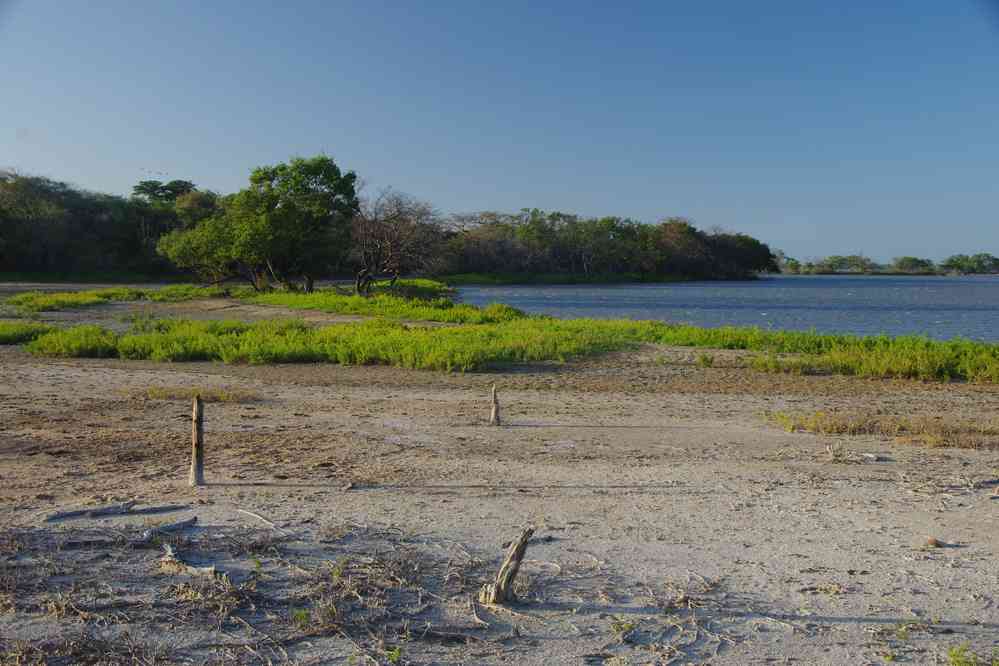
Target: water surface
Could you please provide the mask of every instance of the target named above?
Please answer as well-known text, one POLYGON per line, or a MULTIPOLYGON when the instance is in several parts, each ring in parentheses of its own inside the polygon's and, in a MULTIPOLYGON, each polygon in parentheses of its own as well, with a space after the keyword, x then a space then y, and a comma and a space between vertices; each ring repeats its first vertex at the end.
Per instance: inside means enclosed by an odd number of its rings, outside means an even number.
POLYGON ((700 282, 665 284, 522 286, 470 286, 459 289, 463 300, 477 306, 499 301, 532 313, 543 313, 562 318, 632 318, 691 323, 700 326, 749 325, 767 328, 862 334, 921 334, 940 339, 961 337, 999 342, 999 277, 780 276, 761 280, 742 282, 700 282))

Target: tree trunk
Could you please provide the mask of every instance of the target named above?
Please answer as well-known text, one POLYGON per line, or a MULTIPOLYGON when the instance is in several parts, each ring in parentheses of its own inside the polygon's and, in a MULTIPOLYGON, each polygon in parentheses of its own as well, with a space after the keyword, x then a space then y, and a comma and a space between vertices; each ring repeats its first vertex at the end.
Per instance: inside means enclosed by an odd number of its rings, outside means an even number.
POLYGON ((481 588, 479 595, 479 602, 486 604, 500 604, 517 601, 513 590, 513 586, 526 550, 529 541, 534 532, 534 526, 525 529, 521 536, 511 544, 507 554, 498 572, 494 583, 486 584, 481 588))
POLYGON ((189 483, 192 487, 204 485, 204 421, 203 402, 200 395, 194 397, 192 411, 192 449, 191 466, 189 476, 189 483))

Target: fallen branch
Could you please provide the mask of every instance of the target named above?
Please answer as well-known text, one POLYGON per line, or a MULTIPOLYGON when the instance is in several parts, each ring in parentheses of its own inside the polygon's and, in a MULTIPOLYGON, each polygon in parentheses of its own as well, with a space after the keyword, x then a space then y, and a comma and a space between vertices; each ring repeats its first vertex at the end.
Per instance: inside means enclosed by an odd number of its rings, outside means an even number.
POLYGON ((168 534, 181 531, 193 526, 197 523, 197 515, 189 519, 169 524, 158 526, 145 530, 136 545, 146 544, 151 543, 152 539, 157 535, 168 534))
POLYGON ((284 530, 271 521, 256 513, 243 509, 237 509, 238 512, 254 517, 273 529, 289 537, 290 533, 284 530))
POLYGON ((96 508, 57 512, 46 517, 44 522, 52 522, 60 520, 76 518, 94 518, 123 515, 147 515, 179 511, 189 509, 189 505, 165 505, 138 509, 134 508, 137 503, 135 500, 96 508))
POLYGON ((481 589, 478 598, 481 603, 491 605, 517 601, 513 589, 513 585, 525 553, 529 541, 534 532, 534 526, 528 526, 516 541, 511 544, 506 556, 498 572, 494 583, 485 584, 481 589))
POLYGON ((128 501, 117 504, 89 509, 85 509, 57 512, 46 517, 44 521, 49 522, 70 518, 86 517, 90 518, 115 515, 122 515, 130 512, 137 502, 135 501, 128 501))

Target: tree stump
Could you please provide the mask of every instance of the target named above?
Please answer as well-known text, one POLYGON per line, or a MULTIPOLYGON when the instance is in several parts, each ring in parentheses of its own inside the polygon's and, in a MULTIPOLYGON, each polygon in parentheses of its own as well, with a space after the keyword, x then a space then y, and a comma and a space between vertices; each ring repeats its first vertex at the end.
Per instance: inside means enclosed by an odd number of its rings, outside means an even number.
POLYGON ((498 426, 501 424, 500 415, 500 409, 497 396, 496 385, 492 384, 492 406, 489 424, 493 426, 498 426))
POLYGON ((505 558, 498 572, 494 583, 485 584, 480 590, 478 600, 484 604, 500 604, 516 602, 516 597, 513 590, 513 586, 526 550, 529 540, 533 536, 535 528, 529 525, 516 541, 512 542, 505 558))
POLYGON ((199 394, 193 398, 192 417, 192 447, 191 464, 189 476, 189 485, 193 487, 205 485, 204 474, 204 413, 203 402, 199 394))

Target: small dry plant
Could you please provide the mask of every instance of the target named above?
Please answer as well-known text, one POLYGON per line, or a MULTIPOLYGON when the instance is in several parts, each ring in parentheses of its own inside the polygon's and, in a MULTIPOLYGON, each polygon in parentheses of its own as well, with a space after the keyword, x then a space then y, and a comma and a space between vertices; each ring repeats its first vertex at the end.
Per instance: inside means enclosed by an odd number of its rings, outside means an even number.
POLYGON ((788 432, 805 432, 827 435, 846 435, 851 436, 870 435, 903 443, 916 444, 934 447, 989 449, 999 448, 999 424, 992 422, 952 419, 944 415, 907 417, 875 414, 837 414, 818 411, 810 414, 793 414, 777 412, 768 415, 768 419, 788 432))

